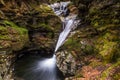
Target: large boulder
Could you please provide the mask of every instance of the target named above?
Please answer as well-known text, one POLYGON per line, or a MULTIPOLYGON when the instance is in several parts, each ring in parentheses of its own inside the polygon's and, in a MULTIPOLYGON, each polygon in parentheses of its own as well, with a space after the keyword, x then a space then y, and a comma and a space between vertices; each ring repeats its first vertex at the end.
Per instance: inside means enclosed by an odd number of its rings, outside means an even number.
POLYGON ((69 77, 74 75, 77 69, 77 66, 76 61, 74 56, 66 51, 61 51, 56 53, 57 63, 58 68, 62 71, 65 77, 69 77))

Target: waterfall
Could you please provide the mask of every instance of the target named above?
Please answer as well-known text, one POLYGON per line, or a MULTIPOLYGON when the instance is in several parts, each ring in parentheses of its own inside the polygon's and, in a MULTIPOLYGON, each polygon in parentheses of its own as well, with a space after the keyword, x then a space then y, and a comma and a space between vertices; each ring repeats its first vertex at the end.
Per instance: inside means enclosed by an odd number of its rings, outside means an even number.
MULTIPOLYGON (((71 30, 75 28, 77 23, 80 22, 76 20, 76 15, 69 15, 69 9, 68 11, 67 7, 70 2, 59 2, 61 3, 56 3, 49 5, 53 10, 54 11, 56 15, 60 17, 62 22, 63 22, 63 30, 60 34, 54 51, 56 53, 57 51, 64 43, 71 30), (64 15, 63 17, 61 16, 64 15)), ((39 75, 41 79, 39 80, 58 80, 56 74, 56 56, 54 53, 53 57, 49 58, 46 58, 39 61, 37 67, 33 70, 36 72, 38 71, 42 73, 39 75)))
POLYGON ((54 52, 56 52, 60 46, 64 44, 65 40, 70 32, 72 30, 73 26, 74 19, 70 19, 68 20, 63 22, 64 25, 65 23, 64 27, 65 27, 63 31, 60 33, 57 43, 56 47, 54 52))
POLYGON ((40 75, 41 79, 39 80, 57 80, 56 71, 56 57, 54 54, 52 58, 46 58, 44 59, 39 62, 38 63, 37 69, 36 67, 34 71, 41 71, 42 73, 40 75), (46 76, 45 77, 45 75, 46 75, 46 76))
POLYGON ((53 10, 55 14, 59 16, 63 13, 66 14, 68 10, 67 7, 70 2, 69 0, 68 2, 64 2, 56 3, 49 5, 53 10))
POLYGON ((17 74, 18 78, 20 77, 21 79, 14 79, 17 80, 64 80, 64 75, 61 73, 56 64, 56 54, 59 48, 65 43, 66 39, 70 33, 70 32, 76 28, 78 23, 79 23, 80 20, 77 20, 76 17, 78 15, 72 14, 70 13, 68 8, 67 7, 70 2, 68 1, 69 2, 64 2, 56 3, 49 5, 50 9, 51 7, 52 9, 57 16, 61 19, 63 27, 63 29, 59 35, 54 52, 53 56, 50 56, 51 54, 50 55, 46 54, 44 56, 40 55, 40 56, 38 55, 40 51, 42 54, 46 51, 41 52, 43 51, 41 50, 42 51, 33 50, 25 52, 26 53, 28 54, 24 55, 22 53, 22 57, 21 58, 21 54, 17 62, 15 63, 17 63, 15 67, 15 72, 16 70, 15 74, 17 74), (34 52, 35 54, 32 53, 34 52))
MULTIPOLYGON (((60 34, 55 48, 54 53, 56 53, 57 51, 64 43, 71 30, 75 28, 77 26, 75 25, 79 23, 79 20, 76 20, 76 15, 69 15, 69 9, 68 11, 67 7, 70 2, 59 2, 61 3, 56 3, 49 5, 53 10, 57 16, 61 17, 60 18, 63 23, 63 30, 60 34), (64 15, 64 17, 61 16, 64 15)), ((55 72, 56 68, 55 70, 56 64, 56 55, 54 54, 53 57, 49 58, 43 60, 38 63, 38 68, 36 68, 36 72, 37 71, 39 70, 43 72, 41 76, 40 74, 40 77, 44 76, 41 80, 57 80, 56 75, 56 70, 55 72), (43 75, 47 74, 48 77, 46 77, 43 75)))
POLYGON ((69 1, 67 2, 63 2, 51 4, 50 7, 52 8, 56 15, 60 17, 62 22, 63 22, 63 30, 60 34, 54 51, 56 54, 57 51, 64 43, 71 30, 74 29, 79 22, 79 20, 76 20, 76 15, 71 14, 73 15, 68 15, 69 13, 69 9, 68 11, 67 7, 70 2, 69 1), (64 16, 64 17, 61 17, 62 13, 64 16), (66 15, 68 17, 65 17, 66 15))

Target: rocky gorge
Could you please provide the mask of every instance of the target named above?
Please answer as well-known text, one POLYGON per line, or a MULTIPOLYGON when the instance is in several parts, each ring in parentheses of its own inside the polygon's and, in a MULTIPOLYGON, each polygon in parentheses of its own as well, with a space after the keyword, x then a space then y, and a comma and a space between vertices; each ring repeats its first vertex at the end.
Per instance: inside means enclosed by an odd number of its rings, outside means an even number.
MULTIPOLYGON (((119 34, 120 28, 120 0, 71 0, 71 4, 68 5, 68 9, 69 9, 71 14, 72 13, 78 14, 77 18, 81 20, 80 25, 78 25, 76 29, 72 31, 65 43, 58 51, 56 54, 57 58, 57 65, 59 69, 63 72, 63 75, 67 78, 64 80, 119 80, 120 78, 120 32, 119 34)), ((33 54, 38 52, 43 53, 42 56, 45 52, 46 54, 44 55, 49 55, 53 52, 58 36, 62 29, 62 22, 58 16, 56 16, 52 10, 47 4, 51 4, 55 2, 65 1, 69 1, 67 0, 8 0, 0 0, 0 80, 22 80, 20 79, 14 79, 14 64, 16 59, 29 52, 33 54)))

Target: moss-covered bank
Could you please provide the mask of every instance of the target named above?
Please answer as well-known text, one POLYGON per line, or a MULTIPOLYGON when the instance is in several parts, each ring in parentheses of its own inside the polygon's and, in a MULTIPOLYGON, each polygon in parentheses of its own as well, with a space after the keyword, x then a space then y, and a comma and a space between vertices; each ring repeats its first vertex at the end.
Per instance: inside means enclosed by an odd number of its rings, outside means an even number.
MULTIPOLYGON (((81 24, 77 29, 75 32, 76 32, 73 36, 68 38, 68 39, 64 45, 61 49, 66 49, 76 57, 76 60, 83 64, 84 64, 83 67, 84 70, 84 66, 91 66, 90 64, 100 65, 99 64, 100 61, 102 68, 97 71, 101 73, 100 74, 96 76, 94 73, 93 77, 94 75, 94 78, 91 77, 87 78, 84 73, 83 73, 79 75, 84 75, 82 76, 86 78, 84 79, 92 80, 96 79, 101 80, 108 80, 106 79, 112 80, 116 80, 120 79, 119 74, 120 76, 120 71, 117 69, 120 69, 120 63, 119 65, 120 55, 120 32, 119 34, 120 28, 120 16, 119 18, 120 11, 119 13, 120 7, 120 1, 118 0, 97 0, 71 0, 78 8, 79 9, 79 13, 78 17, 82 19, 81 24), (95 61, 96 63, 93 62, 95 61), (104 75, 104 79, 103 77, 104 75), (111 66, 108 66, 109 65, 111 66), (101 72, 102 71, 104 72, 101 72), (101 75, 103 76, 100 76, 101 75)), ((92 66, 93 69, 97 69, 97 66, 95 67, 92 66)), ((93 73, 92 71, 91 75, 93 73)), ((80 80, 82 79, 81 77, 80 80)))

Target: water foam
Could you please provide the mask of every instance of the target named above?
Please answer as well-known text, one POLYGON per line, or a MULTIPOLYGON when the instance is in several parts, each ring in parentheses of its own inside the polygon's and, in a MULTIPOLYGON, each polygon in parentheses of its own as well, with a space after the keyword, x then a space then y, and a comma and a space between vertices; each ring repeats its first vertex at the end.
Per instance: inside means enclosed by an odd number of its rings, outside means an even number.
POLYGON ((56 56, 54 54, 52 58, 48 58, 41 60, 38 64, 38 68, 36 69, 43 69, 41 70, 45 69, 48 69, 49 71, 55 68, 56 64, 56 56))
MULTIPOLYGON (((42 60, 38 62, 37 69, 36 67, 34 71, 40 71, 43 72, 39 75, 41 78, 41 80, 57 80, 56 75, 56 68, 55 70, 56 66, 56 57, 54 53, 53 57, 49 58, 42 59, 42 60), (46 78, 45 76, 46 74, 46 78)), ((58 52, 57 51, 64 43, 71 30, 75 27, 74 23, 76 18, 76 15, 72 16, 68 17, 70 16, 66 17, 64 17, 63 22, 64 28, 62 32, 60 34, 57 42, 56 47, 54 52, 58 52)), ((51 7, 54 11, 56 15, 60 15, 64 12, 65 13, 67 9, 66 10, 67 5, 71 2, 63 2, 59 3, 61 4, 57 3, 50 5, 51 7), (59 6, 59 10, 55 10, 56 6, 58 8, 59 6)))

